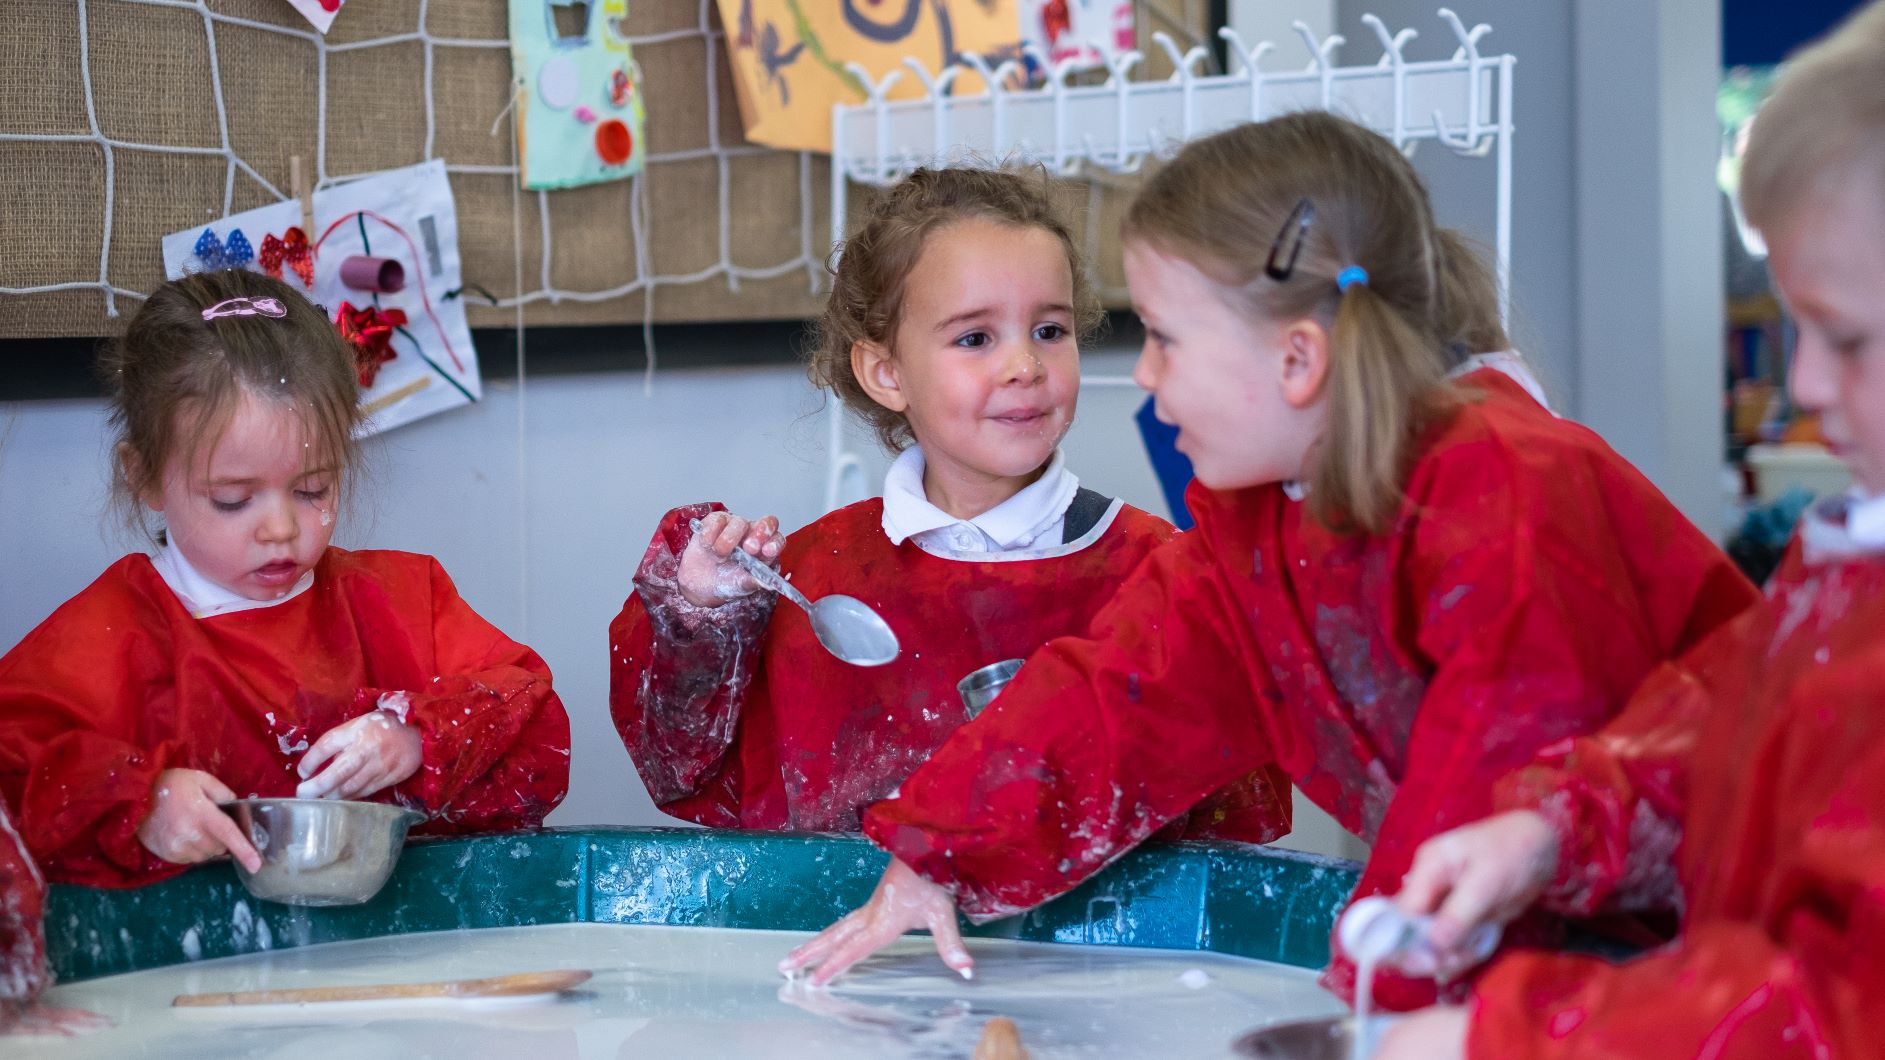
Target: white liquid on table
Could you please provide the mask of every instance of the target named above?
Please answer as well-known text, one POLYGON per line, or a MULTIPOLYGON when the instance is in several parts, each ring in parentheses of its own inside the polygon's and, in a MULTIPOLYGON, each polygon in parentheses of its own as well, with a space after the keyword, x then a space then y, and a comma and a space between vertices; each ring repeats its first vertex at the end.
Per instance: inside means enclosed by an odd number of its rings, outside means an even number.
POLYGON ((977 977, 966 983, 941 965, 928 938, 904 939, 824 991, 782 980, 774 969, 780 956, 807 936, 801 933, 578 924, 398 936, 345 942, 176 966, 55 987, 46 1003, 95 1010, 116 1023, 111 1029, 73 1039, 0 1039, 6 1057, 267 1058, 274 1060, 368 1060, 437 1057, 447 1060, 670 1057, 814 1058, 966 1058, 991 1016, 1013 1018, 1032 1057, 1228 1057, 1230 1041, 1259 1024, 1341 1014, 1342 1003, 1316 985, 1314 971, 1202 953, 973 940, 977 977), (376 1003, 176 1010, 169 1003, 180 993, 460 979, 557 968, 592 968, 596 977, 564 1000, 536 1004, 376 1003))

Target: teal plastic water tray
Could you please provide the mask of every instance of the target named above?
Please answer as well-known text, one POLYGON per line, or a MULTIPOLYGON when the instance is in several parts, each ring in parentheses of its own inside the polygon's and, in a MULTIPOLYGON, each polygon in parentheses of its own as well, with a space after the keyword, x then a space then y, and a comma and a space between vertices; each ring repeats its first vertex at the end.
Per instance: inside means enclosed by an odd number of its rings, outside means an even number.
MULTIPOLYGON (((51 960, 60 980, 67 982, 205 959, 396 934, 568 923, 690 926, 804 931, 820 929, 868 899, 887 857, 861 837, 681 829, 578 829, 412 842, 388 885, 373 901, 355 907, 302 909, 255 901, 241 888, 228 864, 206 865, 151 887, 126 891, 63 886, 53 888, 46 925, 51 960)), ((1330 925, 1357 879, 1355 863, 1263 847, 1180 844, 1143 847, 1065 896, 1017 918, 972 929, 970 934, 1033 941, 1212 952, 1314 968, 1327 962, 1330 925)))

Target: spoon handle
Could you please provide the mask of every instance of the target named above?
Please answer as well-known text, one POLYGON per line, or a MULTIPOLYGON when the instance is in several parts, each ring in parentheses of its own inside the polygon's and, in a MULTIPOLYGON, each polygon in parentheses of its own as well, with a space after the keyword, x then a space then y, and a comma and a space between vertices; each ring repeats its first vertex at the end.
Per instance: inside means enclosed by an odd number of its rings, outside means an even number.
MULTIPOLYGON (((811 601, 774 569, 742 548, 735 548, 731 555, 755 581, 759 586, 784 596, 803 609, 809 614, 812 609, 811 601)), ((701 531, 701 521, 693 518, 690 522, 690 528, 696 535, 701 531)))

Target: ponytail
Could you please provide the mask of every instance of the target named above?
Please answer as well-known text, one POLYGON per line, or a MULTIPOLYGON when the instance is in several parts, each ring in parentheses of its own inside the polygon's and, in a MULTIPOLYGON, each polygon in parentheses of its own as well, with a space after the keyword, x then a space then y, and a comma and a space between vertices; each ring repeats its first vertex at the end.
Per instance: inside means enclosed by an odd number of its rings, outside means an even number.
POLYGON ((1498 283, 1483 257, 1467 237, 1453 229, 1437 227, 1433 234, 1438 293, 1436 325, 1440 338, 1455 362, 1473 354, 1503 351, 1511 347, 1499 309, 1498 283))
POLYGON ((1330 418, 1312 474, 1308 501, 1316 518, 1332 530, 1378 534, 1390 530, 1403 498, 1403 484, 1418 434, 1436 413, 1452 404, 1445 357, 1429 330, 1415 325, 1365 283, 1353 283, 1341 295, 1333 322, 1326 389, 1330 418))

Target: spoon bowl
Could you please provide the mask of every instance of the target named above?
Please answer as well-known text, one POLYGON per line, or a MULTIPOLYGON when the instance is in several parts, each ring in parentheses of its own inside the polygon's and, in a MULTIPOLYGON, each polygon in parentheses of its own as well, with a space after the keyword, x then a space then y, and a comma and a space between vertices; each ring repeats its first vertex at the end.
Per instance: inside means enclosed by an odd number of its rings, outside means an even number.
MULTIPOLYGON (((865 667, 881 666, 895 660, 900 653, 900 642, 883 617, 861 600, 841 594, 826 595, 814 603, 774 569, 742 548, 735 548, 731 555, 759 586, 785 597, 808 613, 817 639, 832 655, 850 664, 865 667)), ((690 528, 697 535, 702 523, 695 519, 690 521, 690 528)))

